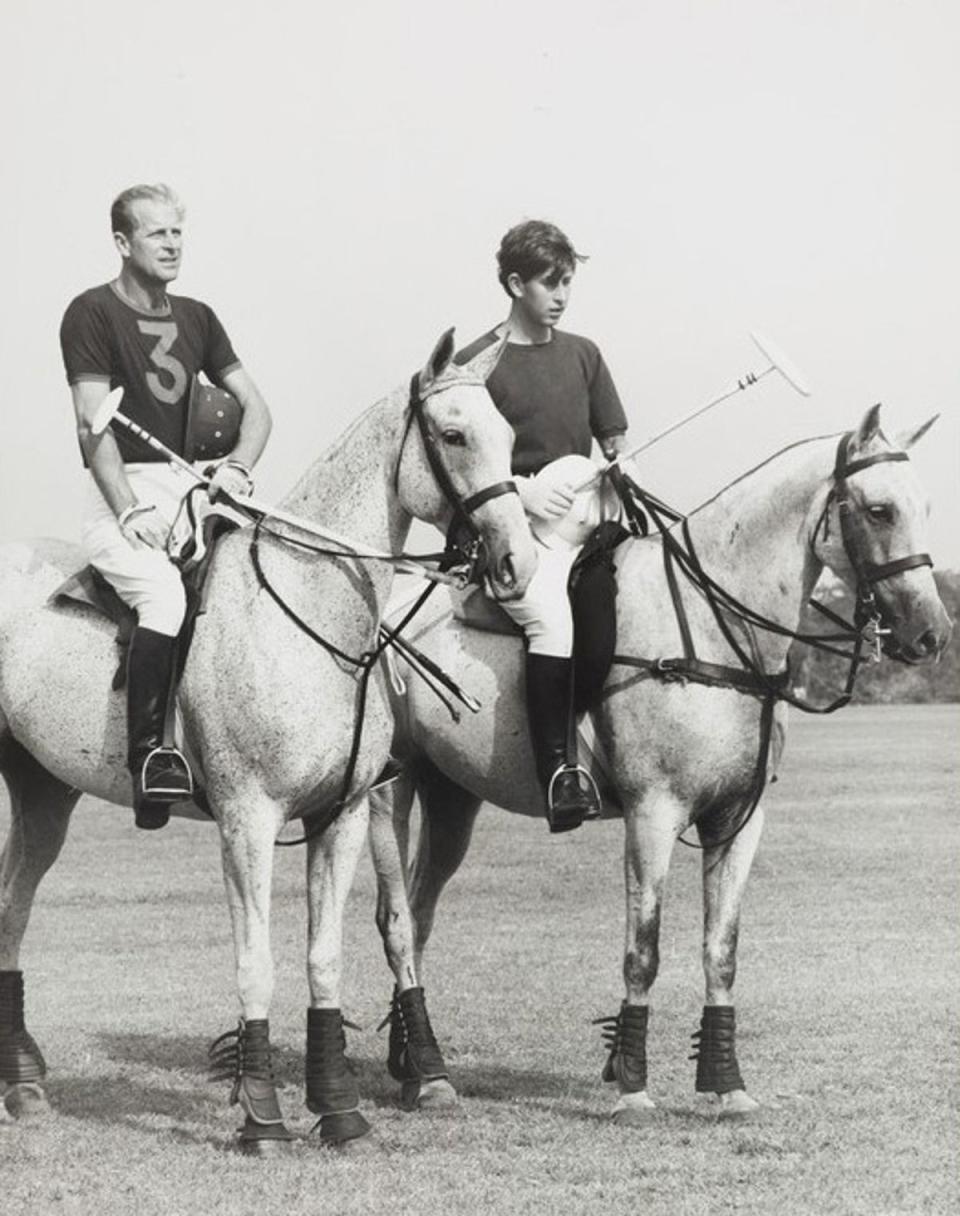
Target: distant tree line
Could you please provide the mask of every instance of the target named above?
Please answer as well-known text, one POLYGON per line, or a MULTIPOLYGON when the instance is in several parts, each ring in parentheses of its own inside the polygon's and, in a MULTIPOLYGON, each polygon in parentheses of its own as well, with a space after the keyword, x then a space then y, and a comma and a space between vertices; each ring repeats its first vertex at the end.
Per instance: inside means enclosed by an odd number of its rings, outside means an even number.
MULTIPOLYGON (((913 666, 884 658, 879 664, 871 662, 862 666, 856 683, 853 700, 857 703, 932 702, 960 702, 960 630, 955 630, 950 642, 939 662, 913 666)), ((795 645, 791 654, 791 666, 794 673, 794 685, 802 688, 805 696, 816 703, 831 700, 841 692, 849 665, 839 657, 818 651, 808 646, 795 645)), ((960 571, 935 571, 934 575, 940 595, 951 619, 955 622, 960 618, 960 571)), ((841 583, 818 586, 816 596, 832 610, 851 620, 853 608, 853 596, 841 583)), ((810 632, 827 632, 831 626, 820 614, 807 608, 800 629, 810 632)))

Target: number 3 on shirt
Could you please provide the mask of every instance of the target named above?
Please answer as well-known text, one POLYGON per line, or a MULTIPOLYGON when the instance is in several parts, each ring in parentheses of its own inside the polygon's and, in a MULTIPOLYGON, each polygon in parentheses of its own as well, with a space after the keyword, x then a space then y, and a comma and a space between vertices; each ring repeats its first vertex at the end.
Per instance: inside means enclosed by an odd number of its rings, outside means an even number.
POLYGON ((176 321, 156 321, 138 320, 138 327, 143 334, 156 337, 157 341, 149 357, 158 371, 166 374, 162 380, 158 372, 150 371, 146 373, 147 384, 154 397, 165 404, 175 404, 182 396, 187 386, 188 377, 185 369, 181 362, 173 356, 169 352, 178 335, 176 321), (172 376, 172 385, 168 380, 172 376))

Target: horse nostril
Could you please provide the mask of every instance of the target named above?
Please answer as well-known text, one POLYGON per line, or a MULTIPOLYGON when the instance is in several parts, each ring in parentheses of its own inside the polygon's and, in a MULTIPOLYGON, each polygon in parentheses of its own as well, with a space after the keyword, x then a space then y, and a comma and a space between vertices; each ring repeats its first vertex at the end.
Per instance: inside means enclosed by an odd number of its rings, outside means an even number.
POLYGON ((917 645, 921 652, 928 655, 933 654, 937 651, 938 645, 936 634, 932 629, 928 629, 918 640, 917 645))
POLYGON ((499 577, 499 581, 505 588, 512 589, 516 584, 516 575, 512 555, 508 554, 502 560, 500 564, 499 577))

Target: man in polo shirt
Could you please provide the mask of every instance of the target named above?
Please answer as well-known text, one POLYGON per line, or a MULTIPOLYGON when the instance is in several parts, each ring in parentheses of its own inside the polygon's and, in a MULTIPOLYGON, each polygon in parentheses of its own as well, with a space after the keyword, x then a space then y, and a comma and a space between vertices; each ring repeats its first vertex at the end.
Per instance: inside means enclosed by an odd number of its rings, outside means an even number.
MULTIPOLYGON (((504 235, 497 256, 500 283, 512 302, 507 320, 457 355, 462 363, 507 333, 505 351, 487 383, 492 399, 514 428, 513 470, 524 506, 531 519, 548 525, 562 520, 574 503, 574 484, 555 479, 547 484, 534 476, 551 462, 568 455, 589 456, 594 438, 608 460, 624 449, 627 421, 611 375, 598 348, 591 340, 556 328, 568 304, 577 264, 584 260, 563 232, 550 223, 533 220, 516 225, 504 235)), ((539 566, 524 596, 501 606, 524 631, 526 643, 526 692, 529 724, 551 832, 566 832, 600 811, 590 790, 584 786, 568 754, 568 710, 572 671, 573 623, 566 585, 578 548, 561 542, 545 544, 535 529, 539 566)))
POLYGON ((192 383, 199 372, 237 399, 242 411, 236 444, 212 477, 211 493, 245 494, 252 489, 251 471, 266 443, 271 425, 269 410, 253 380, 241 364, 216 314, 204 303, 166 292, 180 271, 184 209, 176 195, 165 185, 139 186, 121 192, 111 208, 112 233, 122 263, 117 278, 80 294, 67 308, 60 330, 61 350, 72 396, 83 461, 89 475, 80 536, 85 555, 136 613, 138 622, 130 643, 127 673, 128 760, 133 778, 136 825, 145 829, 161 828, 168 821, 170 804, 187 796, 192 785, 186 759, 175 749, 161 749, 177 638, 186 605, 179 571, 166 556, 167 538, 188 484, 163 458, 119 426, 94 435, 93 422, 110 389, 123 387, 122 412, 182 456, 187 448, 187 411, 192 383))

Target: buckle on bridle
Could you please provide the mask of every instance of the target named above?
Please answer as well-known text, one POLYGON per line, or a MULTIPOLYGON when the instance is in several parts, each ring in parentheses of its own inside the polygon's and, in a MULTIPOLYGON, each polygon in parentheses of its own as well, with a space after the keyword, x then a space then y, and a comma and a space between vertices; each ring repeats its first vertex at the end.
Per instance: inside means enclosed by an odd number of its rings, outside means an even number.
POLYGON ((884 625, 879 611, 874 611, 865 627, 865 634, 869 631, 870 636, 864 640, 874 648, 870 658, 873 663, 880 663, 883 656, 883 639, 892 636, 892 630, 884 625))

